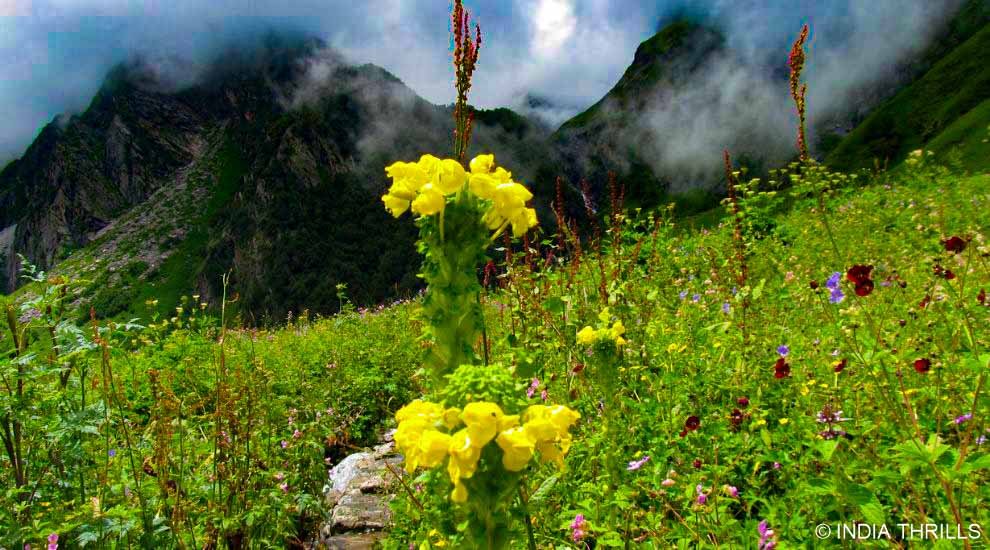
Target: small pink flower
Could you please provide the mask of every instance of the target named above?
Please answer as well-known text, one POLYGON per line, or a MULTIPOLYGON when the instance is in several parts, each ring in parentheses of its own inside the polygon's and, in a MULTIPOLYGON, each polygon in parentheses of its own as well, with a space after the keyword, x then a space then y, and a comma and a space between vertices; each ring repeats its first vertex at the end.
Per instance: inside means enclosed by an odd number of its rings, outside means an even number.
POLYGON ((544 402, 548 400, 548 393, 545 389, 541 391, 541 398, 544 402))
POLYGON ((572 540, 575 542, 580 542, 586 534, 587 523, 583 514, 577 514, 570 526, 572 530, 572 540))
POLYGON ((47 537, 48 545, 48 550, 58 550, 58 541, 59 537, 57 533, 52 533, 47 537))
POLYGON ((734 486, 729 486, 727 485, 725 489, 727 494, 731 497, 734 498, 738 498, 739 493, 738 489, 734 486))
POLYGON ((284 492, 282 493, 288 493, 289 491, 289 486, 287 482, 283 482, 283 483, 279 485, 280 489, 284 492))
POLYGON ((676 483, 673 479, 667 478, 660 483, 664 487, 670 487, 672 486, 676 483))
POLYGON ((284 473, 280 472, 279 472, 275 475, 275 479, 280 482, 282 482, 285 478, 285 477, 284 473))
POLYGON ((302 436, 302 432, 300 430, 296 429, 293 433, 293 439, 298 439, 302 436))
POLYGON ((527 398, 532 398, 536 390, 540 387, 540 382, 538 378, 533 378, 531 383, 529 387, 527 388, 526 393, 527 398))
POLYGON ((282 440, 280 444, 283 449, 287 448, 288 447, 288 443, 286 440, 282 440))

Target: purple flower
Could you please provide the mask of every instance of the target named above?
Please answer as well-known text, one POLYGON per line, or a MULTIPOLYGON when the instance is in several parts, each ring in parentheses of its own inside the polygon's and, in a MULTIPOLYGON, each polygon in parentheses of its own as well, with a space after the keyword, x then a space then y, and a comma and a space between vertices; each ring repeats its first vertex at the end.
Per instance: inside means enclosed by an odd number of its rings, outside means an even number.
POLYGON ((697 498, 696 500, 697 504, 701 505, 705 505, 707 501, 707 496, 705 493, 701 484, 698 484, 696 487, 697 498))
POLYGON ((977 438, 976 442, 978 446, 982 445, 987 441, 987 437, 984 435, 982 435, 977 438))
POLYGON ((629 462, 627 468, 628 471, 634 471, 640 469, 644 464, 650 460, 650 456, 647 455, 642 458, 638 460, 634 460, 629 462))
POLYGON ((726 491, 730 497, 734 498, 738 498, 739 492, 738 488, 734 486, 726 486, 726 491))
POLYGON ((52 533, 47 537, 48 545, 48 550, 57 550, 58 546, 58 541, 59 537, 57 533, 52 533))
POLYGON ((696 303, 700 301, 700 295, 698 294, 693 294, 692 299, 692 301, 696 303))
POLYGON ((972 419, 973 416, 972 413, 966 413, 954 419, 954 422, 958 425, 960 425, 972 419))
POLYGON ((681 291, 679 294, 679 298, 683 301, 686 297, 688 293, 686 290, 685 291, 681 291))
POLYGON ((112 458, 116 456, 116 449, 110 449, 108 452, 108 457, 112 458))
POLYGON ((283 483, 279 485, 279 487, 282 491, 284 493, 288 493, 289 491, 289 486, 287 482, 283 482, 283 483))
POLYGON ((282 440, 280 444, 283 449, 287 448, 288 446, 288 442, 284 440, 282 440))
POLYGON ((778 347, 776 351, 782 357, 787 357, 789 353, 789 347, 785 344, 783 344, 778 347))
POLYGON ((839 289, 841 278, 842 276, 840 272, 834 272, 828 279, 826 282, 826 287, 829 289, 834 291, 839 289))
POLYGON ((545 389, 541 391, 541 400, 545 402, 546 401, 548 400, 548 393, 546 389, 545 389))
POLYGON ((570 526, 572 530, 572 540, 575 542, 580 542, 586 534, 587 523, 583 514, 578 513, 575 517, 570 526))
POLYGON ((723 313, 727 314, 730 313, 731 307, 729 302, 724 302, 722 305, 722 309, 723 313))
POLYGON ((781 469, 782 465, 778 462, 775 461, 773 464, 773 468, 776 470, 777 470, 781 469))
POLYGON ((736 296, 738 292, 738 288, 734 286, 731 290, 731 294, 734 296, 736 296))
POLYGON ((839 288, 834 288, 836 289, 831 290, 829 301, 833 304, 837 304, 841 303, 844 299, 845 295, 839 288))

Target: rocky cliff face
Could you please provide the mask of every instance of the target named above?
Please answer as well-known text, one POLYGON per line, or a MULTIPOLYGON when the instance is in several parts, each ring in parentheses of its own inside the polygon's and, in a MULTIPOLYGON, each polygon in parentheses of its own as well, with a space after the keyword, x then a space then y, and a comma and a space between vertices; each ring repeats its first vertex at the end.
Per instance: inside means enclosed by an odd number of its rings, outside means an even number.
MULTIPOLYGON (((99 281, 79 297, 81 310, 94 303, 100 315, 141 312, 143 299, 162 299, 162 312, 173 306, 180 293, 219 294, 221 276, 229 271, 244 314, 258 321, 308 309, 321 313, 338 307, 337 284, 346 284, 348 295, 358 303, 378 302, 416 290, 418 261, 413 244, 416 230, 410 218, 391 219, 378 199, 388 185, 383 168, 395 160, 413 160, 425 153, 448 154, 453 129, 450 108, 429 104, 384 70, 373 66, 348 66, 317 41, 272 39, 253 52, 223 55, 194 85, 176 90, 139 61, 113 70, 85 113, 48 124, 25 154, 0 173, 0 246, 8 245, 4 282, 8 290, 17 287, 18 253, 45 270, 56 265, 99 281)), ((548 159, 547 130, 506 109, 478 112, 474 151, 492 151, 528 182, 537 159, 548 159)))

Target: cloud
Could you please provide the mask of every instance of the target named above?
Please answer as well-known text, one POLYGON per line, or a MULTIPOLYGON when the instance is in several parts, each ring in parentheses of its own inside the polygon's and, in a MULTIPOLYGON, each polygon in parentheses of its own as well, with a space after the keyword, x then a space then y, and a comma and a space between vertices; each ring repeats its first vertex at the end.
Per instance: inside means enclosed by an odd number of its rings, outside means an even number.
MULTIPOLYGON (((21 153, 40 128, 60 113, 84 110, 109 68, 137 54, 179 83, 195 78, 195 71, 230 44, 251 40, 272 29, 311 34, 326 41, 348 63, 374 63, 388 69, 425 99, 444 105, 454 101, 448 30, 448 3, 431 0, 297 0, 292 2, 265 0, 183 0, 136 2, 129 0, 0 0, 0 13, 27 13, 25 17, 0 17, 0 102, 8 115, 0 132, 0 162, 21 153)), ((756 72, 769 66, 779 70, 780 59, 802 21, 813 25, 808 77, 811 112, 857 99, 865 83, 926 43, 936 23, 959 1, 935 2, 916 0, 829 1, 679 0, 634 3, 605 0, 466 0, 466 5, 482 27, 484 41, 470 101, 483 108, 517 107, 556 125, 596 102, 619 80, 639 44, 656 32, 658 23, 684 12, 709 15, 728 31, 730 45, 753 71, 738 82, 759 82, 756 72)), ((717 117, 692 124, 698 128, 716 127, 717 117)))

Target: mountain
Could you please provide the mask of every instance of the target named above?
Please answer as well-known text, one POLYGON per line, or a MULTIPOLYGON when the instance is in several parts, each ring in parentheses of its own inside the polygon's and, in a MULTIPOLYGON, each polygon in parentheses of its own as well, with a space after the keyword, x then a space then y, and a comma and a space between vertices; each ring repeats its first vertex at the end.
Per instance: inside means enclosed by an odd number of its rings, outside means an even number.
MULTIPOLYGON (((692 170, 686 179, 677 173, 677 164, 672 162, 667 170, 655 168, 665 161, 652 155, 657 150, 642 146, 660 139, 669 139, 673 136, 662 136, 648 121, 651 112, 671 102, 711 60, 725 52, 725 39, 718 30, 684 19, 673 22, 638 47, 632 62, 618 82, 603 98, 586 110, 562 124, 552 137, 572 181, 583 179, 600 189, 609 171, 615 171, 626 186, 628 200, 632 205, 658 204, 671 188, 683 190, 695 187, 699 179, 704 180, 706 169, 692 170)), ((669 127, 670 134, 677 130, 669 127)))
MULTIPOLYGON (((416 230, 409 216, 395 221, 381 206, 379 198, 388 185, 383 168, 395 160, 416 158, 427 152, 442 155, 449 151, 453 127, 450 107, 430 105, 384 69, 370 65, 348 66, 317 41, 272 36, 256 51, 223 55, 194 86, 176 91, 139 60, 113 69, 85 113, 48 124, 22 157, 6 167, 0 177, 0 240, 4 245, 7 290, 17 287, 18 253, 41 267, 92 279, 77 303, 83 316, 91 304, 100 316, 146 313, 144 302, 157 298, 159 313, 168 313, 183 294, 197 293, 205 300, 220 294, 222 274, 230 272, 231 293, 237 293, 242 311, 258 320, 283 318, 289 311, 333 311, 339 304, 337 285, 346 285, 348 296, 359 303, 373 303, 416 291, 418 258, 412 245, 416 230)), ((530 167, 546 157, 548 130, 506 109, 478 112, 472 152, 492 151, 522 178, 532 178, 530 167)))
MULTIPOLYGON (((169 315, 188 293, 215 304, 226 274, 240 313, 249 324, 281 319, 293 311, 333 312, 344 296, 358 304, 382 303, 419 289, 415 226, 409 216, 393 220, 380 204, 388 184, 383 168, 396 160, 414 160, 424 153, 449 154, 453 127, 450 107, 430 104, 381 67, 349 65, 318 40, 272 34, 255 47, 222 53, 212 64, 180 76, 163 73, 153 60, 137 60, 114 67, 84 113, 52 120, 21 157, 0 170, 0 263, 7 291, 18 288, 19 254, 35 265, 88 281, 74 302, 82 319, 92 307, 100 317, 148 315, 148 302, 155 313, 169 315)), ((555 130, 509 109, 477 110, 470 155, 490 151, 532 189, 545 232, 554 231, 549 203, 556 198, 555 180, 561 175, 567 209, 583 216, 587 188, 591 203, 607 202, 607 173, 616 172, 629 207, 650 207, 674 200, 682 214, 702 211, 718 205, 722 177, 721 150, 727 148, 754 172, 793 159, 792 116, 786 97, 786 67, 739 67, 742 60, 721 31, 698 20, 680 18, 641 44, 624 75, 602 99, 555 130)), ((819 120, 844 128, 816 150, 835 168, 853 169, 870 165, 875 157, 895 161, 922 144, 943 152, 957 147, 967 168, 987 167, 990 81, 982 61, 990 47, 990 0, 969 0, 924 53, 891 71, 890 79, 875 83, 862 101, 819 120)), ((530 96, 526 111, 560 110, 542 97, 530 96)))
POLYGON ((873 167, 874 162, 893 165, 904 159, 910 151, 924 147, 946 154, 958 145, 963 166, 972 169, 990 169, 990 149, 984 140, 990 133, 990 68, 986 63, 986 56, 990 49, 990 0, 971 0, 965 4, 941 38, 930 47, 919 63, 925 70, 895 95, 874 109, 864 121, 838 143, 825 159, 829 165, 842 171, 873 167))

